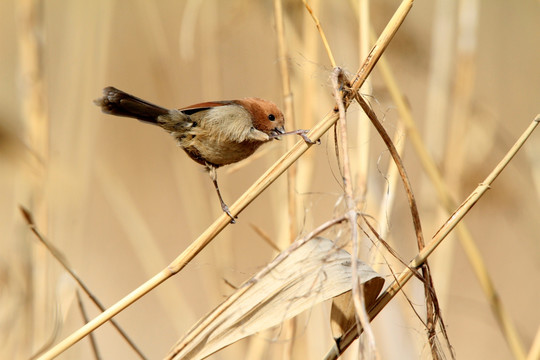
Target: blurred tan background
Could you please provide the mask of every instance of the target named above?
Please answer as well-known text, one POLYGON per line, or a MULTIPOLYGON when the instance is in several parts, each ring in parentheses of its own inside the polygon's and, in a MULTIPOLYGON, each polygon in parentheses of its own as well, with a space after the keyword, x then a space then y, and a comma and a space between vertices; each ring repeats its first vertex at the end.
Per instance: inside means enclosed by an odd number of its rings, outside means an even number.
MULTIPOLYGON (((74 295, 75 286, 29 231, 17 208, 21 204, 32 211, 40 228, 104 304, 111 305, 166 266, 221 213, 210 178, 160 129, 129 119, 104 116, 92 102, 108 84, 163 106, 179 107, 203 101, 258 96, 283 105, 279 61, 286 60, 290 68, 297 127, 310 128, 332 108, 329 64, 314 25, 300 1, 284 1, 287 59, 278 58, 273 1, 53 1, 41 2, 4 0, 0 2, 0 275, 0 358, 27 358, 53 337, 57 343, 83 324, 74 295)), ((386 53, 426 143, 459 202, 482 181, 540 110, 540 3, 536 1, 462 1, 459 10, 451 0, 417 1, 386 53)), ((179 274, 116 317, 119 322, 150 359, 161 358, 192 324, 233 291, 224 280, 238 286, 276 254, 249 226, 255 223, 284 249, 288 225, 286 179, 282 177, 240 215, 237 224, 229 227, 179 274)), ((502 300, 527 352, 540 325, 540 201, 540 134, 535 134, 466 219, 502 300)), ((508 359, 512 357, 458 239, 447 239, 432 260, 433 271, 451 341, 458 359, 508 359)), ((298 231, 304 234, 339 212, 340 182, 331 132, 298 161, 298 231)), ((414 234, 402 185, 395 187, 396 202, 384 218, 377 218, 384 192, 388 153, 374 132, 367 145, 355 138, 359 109, 354 105, 349 110, 351 153, 362 147, 369 150, 368 196, 361 208, 381 223, 390 222, 389 240, 406 262, 416 254, 414 234)), ((401 295, 373 322, 382 359, 430 358, 424 330, 401 295)), ((338 63, 353 74, 359 66, 358 16, 352 1, 312 1, 338 63)), ((328 323, 329 303, 303 316, 298 320, 293 359, 320 359, 332 345, 328 323)), ((239 168, 218 170, 224 200, 231 204, 286 150, 286 140, 265 146, 261 156, 239 168)), ((404 160, 417 197, 427 240, 446 220, 405 133, 404 160)), ((217 359, 250 358, 281 359, 284 343, 266 334, 234 345, 213 357, 217 359), (255 342, 263 343, 264 355, 256 356, 255 342)), ((372 77, 373 105, 390 133, 398 129, 399 116, 376 67, 372 77)), ((128 359, 136 356, 108 323, 94 333, 103 359, 128 359)), ((372 3, 370 20, 379 33, 399 3, 380 0, 372 3)), ((63 359, 92 359, 87 338, 59 357, 63 359)), ((418 311, 422 312, 422 288, 417 281, 406 288, 418 311)), ((99 312, 82 296, 91 318, 99 312)))

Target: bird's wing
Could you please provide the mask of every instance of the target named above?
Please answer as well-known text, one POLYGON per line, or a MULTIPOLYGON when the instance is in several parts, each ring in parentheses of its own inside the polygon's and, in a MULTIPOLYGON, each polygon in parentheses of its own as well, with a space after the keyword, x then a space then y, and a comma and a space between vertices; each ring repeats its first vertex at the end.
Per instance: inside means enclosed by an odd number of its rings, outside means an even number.
POLYGON ((234 102, 230 101, 213 101, 209 102, 206 102, 195 104, 183 108, 177 109, 188 115, 191 115, 198 112, 208 110, 212 108, 228 105, 234 104, 234 102))

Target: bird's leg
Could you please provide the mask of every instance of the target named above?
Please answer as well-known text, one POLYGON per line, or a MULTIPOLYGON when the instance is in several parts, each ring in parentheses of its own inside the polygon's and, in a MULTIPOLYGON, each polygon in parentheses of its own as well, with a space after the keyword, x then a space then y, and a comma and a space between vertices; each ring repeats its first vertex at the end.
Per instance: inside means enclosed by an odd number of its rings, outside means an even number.
POLYGON ((297 130, 291 131, 276 135, 277 136, 272 136, 272 138, 277 137, 279 137, 283 135, 290 135, 295 134, 301 136, 304 141, 309 144, 318 144, 320 143, 320 139, 316 140, 318 141, 312 141, 306 134, 310 131, 308 130, 299 129, 297 130))
POLYGON ((217 168, 209 164, 206 164, 207 169, 211 179, 212 179, 214 185, 218 196, 220 201, 222 210, 231 218, 231 222, 232 224, 236 223, 235 218, 230 212, 229 208, 228 207, 223 200, 221 195, 217 181, 217 168))

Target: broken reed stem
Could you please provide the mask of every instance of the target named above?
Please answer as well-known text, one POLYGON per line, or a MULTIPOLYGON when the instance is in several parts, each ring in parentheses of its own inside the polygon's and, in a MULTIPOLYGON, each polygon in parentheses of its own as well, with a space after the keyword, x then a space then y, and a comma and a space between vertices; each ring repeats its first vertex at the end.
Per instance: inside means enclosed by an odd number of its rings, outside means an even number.
POLYGON ((363 287, 359 282, 358 267, 357 261, 359 249, 357 225, 358 215, 354 198, 352 175, 348 150, 347 122, 345 106, 343 100, 343 90, 345 85, 344 76, 341 68, 336 67, 331 76, 334 94, 339 111, 339 118, 338 122, 340 134, 340 140, 339 144, 342 167, 343 181, 345 194, 346 214, 351 230, 351 237, 352 249, 351 253, 352 271, 352 297, 356 316, 365 332, 368 338, 368 353, 376 351, 375 338, 369 323, 369 319, 365 303, 363 287))
MULTIPOLYGON (((409 264, 400 275, 379 297, 374 305, 369 312, 370 319, 373 320, 410 279, 414 274, 414 270, 421 266, 446 237, 458 224, 491 186, 493 182, 504 169, 531 135, 540 122, 540 113, 533 121, 486 179, 482 182, 454 212, 435 234, 432 239, 427 245, 409 264)), ((325 355, 325 360, 337 359, 358 336, 359 334, 357 327, 352 327, 343 337, 338 350, 335 346, 325 355)))
MULTIPOLYGON (((214 238, 231 222, 228 215, 223 213, 186 249, 164 269, 141 285, 88 323, 81 327, 43 355, 40 359, 51 359, 57 356, 110 319, 182 269, 214 238)), ((285 154, 270 167, 229 209, 233 215, 237 215, 253 201, 273 182, 312 146, 301 139, 285 154)), ((413 0, 403 0, 372 49, 362 66, 355 76, 351 87, 353 91, 357 91, 365 80, 401 25, 412 6, 413 0)), ((307 135, 311 140, 316 141, 334 125, 339 117, 333 110, 311 129, 307 135)), ((346 98, 346 107, 350 103, 350 99, 346 98)))

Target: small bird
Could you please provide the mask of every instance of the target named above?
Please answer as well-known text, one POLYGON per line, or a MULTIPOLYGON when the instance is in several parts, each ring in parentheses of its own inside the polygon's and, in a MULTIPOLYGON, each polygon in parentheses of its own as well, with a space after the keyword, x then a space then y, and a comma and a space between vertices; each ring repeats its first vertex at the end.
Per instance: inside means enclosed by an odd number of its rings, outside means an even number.
POLYGON ((178 142, 179 146, 196 162, 206 167, 215 186, 223 211, 229 215, 233 224, 235 220, 221 196, 218 185, 216 169, 221 166, 231 164, 242 160, 250 156, 263 144, 286 134, 298 134, 310 143, 305 130, 297 130, 289 133, 285 132, 284 125, 285 119, 280 109, 272 102, 257 98, 246 98, 239 100, 205 102, 178 109, 167 109, 153 104, 117 89, 113 87, 106 87, 103 91, 103 96, 93 102, 100 107, 104 113, 119 116, 135 118, 141 121, 159 126, 170 133, 178 142))

